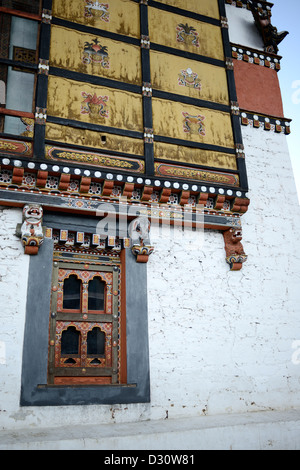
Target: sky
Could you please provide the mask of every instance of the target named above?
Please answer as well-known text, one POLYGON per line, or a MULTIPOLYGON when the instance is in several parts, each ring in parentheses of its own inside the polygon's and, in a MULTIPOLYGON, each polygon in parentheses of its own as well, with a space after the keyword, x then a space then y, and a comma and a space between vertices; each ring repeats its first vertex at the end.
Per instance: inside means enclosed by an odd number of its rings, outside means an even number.
POLYGON ((281 63, 281 69, 278 73, 278 76, 281 88, 284 112, 284 117, 292 119, 291 126, 291 134, 287 136, 287 140, 298 193, 298 200, 300 205, 300 61, 298 57, 298 53, 300 46, 300 0, 270 0, 274 5, 272 8, 272 25, 278 29, 278 32, 287 31, 290 33, 279 45, 278 55, 282 56, 281 63))

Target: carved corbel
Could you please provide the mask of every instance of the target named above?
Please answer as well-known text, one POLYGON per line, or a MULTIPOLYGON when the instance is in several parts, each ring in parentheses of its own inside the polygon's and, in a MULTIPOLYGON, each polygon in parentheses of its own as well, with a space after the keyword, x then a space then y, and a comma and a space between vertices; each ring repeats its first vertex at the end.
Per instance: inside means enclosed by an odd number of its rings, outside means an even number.
POLYGON ((19 232, 25 252, 25 254, 32 255, 38 254, 39 247, 41 246, 44 240, 44 236, 42 223, 43 217, 43 210, 42 206, 33 204, 29 204, 24 206, 23 211, 23 219, 22 224, 19 228, 19 232))
POLYGON ((131 241, 131 249, 132 253, 137 257, 136 261, 139 263, 147 263, 150 256, 154 250, 154 247, 150 243, 150 239, 149 235, 150 229, 150 222, 147 218, 141 216, 133 220, 129 225, 129 233, 131 241))
POLYGON ((242 238, 242 233, 241 229, 234 228, 230 228, 230 229, 223 232, 224 242, 225 243, 226 261, 230 266, 230 270, 234 271, 238 271, 242 268, 242 264, 247 260, 247 256, 244 251, 243 246, 241 242, 242 238))
POLYGON ((249 0, 249 7, 252 12, 254 17, 255 23, 262 37, 265 47, 265 51, 271 53, 278 54, 278 46, 280 43, 289 33, 285 31, 278 32, 277 28, 272 25, 271 20, 271 5, 267 2, 263 1, 259 3, 253 0, 249 0))

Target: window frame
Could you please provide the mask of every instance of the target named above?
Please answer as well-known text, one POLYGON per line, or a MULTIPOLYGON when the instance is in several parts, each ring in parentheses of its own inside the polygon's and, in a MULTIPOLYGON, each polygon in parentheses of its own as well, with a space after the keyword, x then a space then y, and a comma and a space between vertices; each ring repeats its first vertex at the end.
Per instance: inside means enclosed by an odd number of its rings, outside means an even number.
POLYGON ((150 403, 150 377, 148 331, 147 292, 147 269, 146 264, 136 262, 136 258, 129 249, 124 248, 121 254, 125 275, 121 281, 126 292, 124 301, 126 310, 126 369, 127 383, 112 385, 48 385, 47 380, 49 333, 49 309, 51 298, 52 270, 48 268, 53 264, 54 240, 45 238, 37 256, 30 256, 23 352, 20 406, 62 406, 69 405, 150 403))
MULTIPOLYGON (((87 260, 84 264, 75 258, 71 260, 54 260, 53 266, 51 302, 48 380, 48 385, 57 383, 64 384, 71 383, 75 385, 94 382, 112 383, 116 384, 126 380, 125 368, 126 371, 126 360, 121 353, 121 347, 122 341, 126 341, 126 337, 121 333, 126 324, 121 316, 126 315, 126 311, 122 307, 122 294, 121 285, 122 267, 117 265, 97 264, 92 260, 87 260), (100 330, 109 328, 110 332, 105 333, 106 339, 110 338, 104 353, 105 366, 91 366, 87 352, 87 334, 93 323, 101 325, 100 330), (63 325, 71 322, 80 333, 79 353, 75 355, 77 359, 76 364, 63 366, 64 357, 61 353, 61 340, 65 326, 57 327, 57 321, 63 325), (105 293, 111 299, 109 311, 88 311, 88 285, 95 277, 99 277, 105 284, 105 293), (63 309, 65 289, 65 281, 74 275, 80 282, 80 309, 63 309), (108 282, 110 286, 109 292, 108 282)), ((108 298, 105 303, 109 307, 108 298)))

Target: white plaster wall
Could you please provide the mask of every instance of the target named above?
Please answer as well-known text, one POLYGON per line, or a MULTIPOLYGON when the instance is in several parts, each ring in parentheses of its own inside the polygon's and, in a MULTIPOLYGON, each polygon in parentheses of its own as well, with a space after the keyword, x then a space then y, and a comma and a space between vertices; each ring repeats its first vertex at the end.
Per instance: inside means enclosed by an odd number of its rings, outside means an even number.
POLYGON ((264 45, 261 37, 255 25, 254 19, 253 15, 251 11, 244 8, 238 8, 234 5, 226 5, 226 14, 229 24, 229 36, 230 42, 236 44, 263 51, 264 49, 264 45))
POLYGON ((70 425, 78 426, 82 424, 109 423, 149 419, 149 405, 83 406, 51 407, 20 407, 19 403, 20 397, 22 358, 29 263, 30 257, 25 255, 20 239, 15 235, 17 224, 22 222, 22 209, 0 207, 0 341, 0 430, 26 429, 53 426, 70 425))
POLYGON ((22 355, 26 300, 29 259, 24 253, 20 240, 15 234, 17 224, 22 222, 22 210, 15 208, 8 208, 0 207, 0 327, 0 429, 4 427, 6 422, 8 426, 14 421, 14 414, 18 412, 21 377, 22 355))
POLYGON ((300 378, 300 365, 292 362, 293 355, 299 358, 293 346, 300 338, 300 262, 299 209, 286 142, 286 137, 259 129, 244 128, 243 132, 249 178, 251 204, 248 213, 243 216, 243 246, 249 257, 240 272, 230 272, 224 258, 223 237, 219 232, 205 232, 203 247, 196 251, 189 251, 187 243, 163 238, 156 242, 156 250, 149 263, 149 308, 152 404, 156 416, 164 412, 169 416, 226 413, 276 409, 280 410, 300 406, 299 386, 300 378))
POLYGON ((208 230, 204 234, 166 228, 160 233, 153 227, 152 238, 155 249, 148 263, 148 284, 151 404, 51 407, 19 407, 20 385, 28 267, 29 257, 24 255, 20 240, 14 235, 16 224, 21 222, 21 210, 8 208, 0 210, 0 251, 1 260, 0 275, 1 308, 0 313, 0 429, 34 429, 58 426, 121 423, 182 417, 212 416, 263 410, 281 410, 300 407, 299 387, 300 377, 300 351, 292 347, 300 338, 300 323, 299 316, 300 294, 299 284, 300 272, 299 209, 285 136, 247 127, 243 131, 249 179, 251 206, 243 218, 243 243, 248 259, 240 272, 231 272, 226 261, 222 233, 208 230))
POLYGON ((62 412, 67 423, 92 422, 98 418, 105 422, 117 422, 191 415, 239 412, 299 406, 298 386, 300 366, 292 363, 293 342, 300 339, 300 330, 298 310, 299 299, 299 215, 295 187, 291 178, 291 171, 285 136, 268 133, 260 129, 243 128, 249 176, 251 205, 249 211, 243 218, 244 247, 249 257, 241 272, 230 272, 226 263, 222 235, 213 231, 206 231, 203 238, 201 234, 188 232, 184 235, 180 229, 171 230, 165 229, 160 236, 153 230, 152 239, 156 249, 148 264, 149 324, 152 399, 150 405, 140 405, 104 407, 74 407, 59 408, 31 407, 18 408, 28 263, 28 257, 24 255, 19 239, 13 236, 16 225, 21 220, 21 211, 17 209, 4 209, 1 213, 1 277, 0 290, 2 299, 0 340, 6 351, 5 359, 1 359, 1 423, 5 426, 37 425, 43 421, 59 426, 62 412))

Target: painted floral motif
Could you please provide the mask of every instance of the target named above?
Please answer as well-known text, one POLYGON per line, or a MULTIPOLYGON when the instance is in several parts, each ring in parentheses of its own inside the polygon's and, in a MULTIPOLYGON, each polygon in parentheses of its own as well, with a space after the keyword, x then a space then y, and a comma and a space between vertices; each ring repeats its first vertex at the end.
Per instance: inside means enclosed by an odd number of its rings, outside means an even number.
POLYGON ((202 86, 199 78, 198 77, 197 73, 193 72, 191 68, 189 68, 185 70, 181 70, 181 72, 178 77, 178 83, 179 85, 197 89, 201 90, 202 86))
POLYGON ((82 97, 83 95, 84 100, 81 105, 81 114, 89 114, 92 116, 99 116, 104 118, 108 118, 107 102, 110 98, 107 96, 97 96, 95 92, 92 96, 92 94, 84 92, 82 92, 82 97))
POLYGON ((5 183, 11 183, 12 179, 12 171, 6 170, 4 169, 0 171, 0 182, 5 183))
POLYGON ((87 19, 88 18, 96 17, 106 22, 109 22, 109 11, 108 13, 109 4, 101 3, 97 1, 85 0, 84 15, 87 19))
POLYGON ((184 132, 194 134, 205 135, 205 127, 202 121, 206 118, 205 117, 201 115, 193 116, 186 112, 183 112, 184 120, 183 126, 184 132))
POLYGON ((86 64, 94 63, 99 64, 104 68, 109 68, 110 64, 109 63, 109 58, 106 46, 102 46, 99 42, 97 38, 96 38, 89 42, 85 42, 83 55, 82 60, 83 63, 86 64))
POLYGON ((193 45, 197 47, 201 46, 200 45, 199 40, 199 35, 195 28, 186 24, 181 23, 176 27, 177 33, 177 37, 176 35, 177 42, 185 43, 185 44, 189 45, 193 45))

